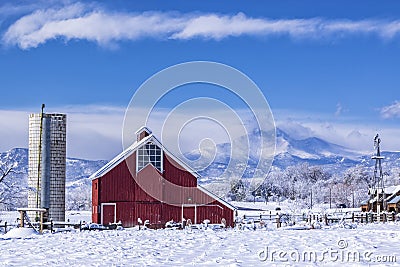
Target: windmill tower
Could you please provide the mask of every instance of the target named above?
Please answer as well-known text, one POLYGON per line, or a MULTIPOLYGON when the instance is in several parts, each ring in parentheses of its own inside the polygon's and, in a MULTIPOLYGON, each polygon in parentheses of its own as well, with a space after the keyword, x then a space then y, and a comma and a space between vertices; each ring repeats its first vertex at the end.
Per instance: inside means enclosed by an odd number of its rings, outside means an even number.
POLYGON ((385 157, 381 156, 380 150, 380 146, 381 140, 378 133, 374 138, 374 147, 376 151, 376 153, 371 159, 375 160, 374 176, 373 185, 373 192, 371 192, 371 199, 376 197, 376 201, 374 201, 375 199, 371 202, 372 206, 372 210, 376 211, 381 210, 385 210, 386 208, 385 198, 386 198, 385 190, 384 185, 384 179, 382 169, 382 161, 385 157))

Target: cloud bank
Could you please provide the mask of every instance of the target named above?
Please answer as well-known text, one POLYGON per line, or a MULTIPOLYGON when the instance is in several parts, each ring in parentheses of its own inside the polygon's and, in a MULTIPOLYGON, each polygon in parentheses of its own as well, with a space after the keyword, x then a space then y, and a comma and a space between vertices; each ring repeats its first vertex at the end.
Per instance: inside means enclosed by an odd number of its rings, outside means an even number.
MULTIPOLYGON (((122 151, 121 131, 125 108, 112 106, 93 106, 75 106, 51 108, 45 110, 46 113, 63 113, 67 114, 67 156, 89 159, 109 159, 122 151)), ((0 143, 0 153, 16 147, 28 148, 28 119, 30 113, 37 113, 41 110, 4 110, 0 109, 0 138, 3 142, 0 143)))
POLYGON ((331 20, 320 18, 294 19, 282 19, 254 18, 241 13, 227 15, 212 13, 203 14, 195 13, 188 13, 184 14, 173 12, 149 12, 135 13, 110 11, 93 4, 74 3, 62 6, 39 9, 21 17, 11 24, 4 32, 2 38, 2 43, 6 45, 17 46, 23 49, 35 48, 53 39, 60 39, 64 41, 75 40, 84 40, 96 43, 101 46, 110 46, 122 41, 133 41, 145 38, 150 38, 163 40, 174 39, 180 40, 199 39, 206 39, 219 40, 230 37, 238 37, 243 35, 268 37, 273 36, 287 36, 295 39, 302 38, 309 39, 332 38, 351 36, 356 34, 360 35, 371 35, 384 39, 391 39, 400 34, 400 20, 377 20, 373 19, 359 20, 331 20))
MULTIPOLYGON (((110 159, 122 151, 122 131, 125 108, 117 106, 103 106, 90 105, 86 106, 68 106, 46 109, 46 113, 67 113, 67 156, 89 159, 110 159)), ((295 139, 303 139, 314 136, 349 148, 368 153, 373 153, 373 138, 378 131, 383 139, 383 150, 399 151, 400 143, 398 138, 400 131, 399 127, 382 127, 375 129, 360 122, 353 121, 346 123, 341 123, 332 117, 325 117, 321 114, 303 114, 291 111, 287 112, 276 111, 276 125, 295 139)), ((4 141, 0 143, 0 153, 16 147, 28 147, 28 117, 30 113, 39 112, 39 110, 0 110, 0 139, 4 141)), ((199 125, 194 124, 195 127, 188 127, 181 144, 184 151, 191 151, 197 147, 205 132, 198 131, 199 125), (186 141, 186 137, 191 138, 186 141)), ((160 114, 156 113, 149 122, 150 127, 161 140, 162 124, 167 114, 160 110, 160 114)), ((226 142, 226 135, 216 131, 211 137, 217 143, 226 142)), ((199 126, 208 128, 213 125, 199 126)), ((241 114, 245 120, 247 114, 241 114)), ((251 122, 244 120, 246 124, 251 122)))
POLYGON ((383 107, 380 109, 380 113, 382 117, 386 119, 393 118, 400 118, 400 101, 395 101, 393 104, 383 107))

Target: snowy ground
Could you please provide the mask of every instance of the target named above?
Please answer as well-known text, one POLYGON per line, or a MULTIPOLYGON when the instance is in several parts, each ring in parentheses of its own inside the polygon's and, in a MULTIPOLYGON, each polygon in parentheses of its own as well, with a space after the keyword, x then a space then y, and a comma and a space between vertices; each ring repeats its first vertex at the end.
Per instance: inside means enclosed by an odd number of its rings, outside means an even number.
POLYGON ((216 231, 208 230, 140 230, 134 228, 122 230, 104 231, 77 231, 38 235, 17 230, 10 234, 0 235, 0 266, 68 266, 140 266, 144 265, 159 266, 191 266, 195 265, 212 266, 249 266, 279 264, 307 266, 336 266, 343 263, 356 266, 370 264, 378 266, 400 266, 400 224, 389 223, 387 224, 378 224, 360 225, 355 229, 332 228, 308 230, 278 230, 274 228, 263 230, 220 230, 216 231), (22 238, 14 238, 19 234, 22 238))
MULTIPOLYGON (((73 230, 69 232, 46 233, 39 235, 28 229, 15 229, 7 234, 0 233, 0 266, 115 266, 198 266, 252 266, 265 265, 310 266, 337 266, 341 264, 356 266, 364 265, 383 266, 400 266, 400 222, 381 224, 358 224, 356 229, 346 229, 333 226, 309 230, 290 230, 291 227, 277 229, 275 224, 269 224, 267 228, 252 230, 231 229, 214 231, 201 229, 171 230, 140 230, 136 228, 108 231, 83 231, 73 230)), ((67 217, 71 222, 90 221, 90 212, 68 212, 67 217)), ((1 212, 0 219, 12 223, 19 214, 15 212, 1 212)), ((264 203, 248 204, 247 208, 263 208, 264 203)), ((271 204, 268 210, 275 210, 275 204, 271 204)), ((288 208, 282 206, 283 211, 288 208)))

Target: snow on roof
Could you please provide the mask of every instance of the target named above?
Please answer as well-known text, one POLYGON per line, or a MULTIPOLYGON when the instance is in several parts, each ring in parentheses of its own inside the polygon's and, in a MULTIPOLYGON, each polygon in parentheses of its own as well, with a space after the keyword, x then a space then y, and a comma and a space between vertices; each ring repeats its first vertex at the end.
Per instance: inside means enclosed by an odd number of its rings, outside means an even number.
POLYGON ((232 210, 236 210, 238 208, 228 202, 224 200, 210 191, 203 187, 199 185, 197 185, 197 188, 201 191, 208 195, 214 199, 219 201, 226 205, 226 206, 232 210))
POLYGON ((101 168, 96 172, 89 177, 92 180, 101 177, 107 173, 124 160, 131 155, 140 147, 144 144, 151 142, 155 143, 158 146, 163 149, 164 153, 165 153, 180 165, 185 168, 185 170, 193 174, 197 178, 201 176, 194 170, 184 162, 175 156, 165 148, 157 138, 152 134, 151 134, 139 141, 136 141, 130 146, 122 152, 101 168))
POLYGON ((142 126, 142 127, 138 129, 135 133, 136 134, 138 134, 144 131, 145 131, 150 134, 152 134, 152 131, 148 128, 146 126, 142 126))
POLYGON ((399 190, 400 192, 400 185, 396 185, 398 186, 390 186, 385 188, 385 193, 388 194, 393 194, 398 192, 399 190))
MULTIPOLYGON (((400 191, 400 185, 396 185, 398 186, 391 186, 385 187, 383 191, 388 197, 385 199, 389 199, 394 194, 395 194, 400 191)), ((377 189, 375 188, 369 188, 369 194, 371 194, 375 195, 377 189)), ((382 190, 382 188, 379 188, 379 190, 382 190)), ((378 192, 381 193, 381 191, 378 192)))
POLYGON ((43 208, 17 208, 17 211, 33 211, 42 212, 46 212, 47 210, 43 208))
POLYGON ((395 197, 391 200, 387 203, 389 204, 395 204, 399 202, 400 200, 400 196, 397 196, 395 197))
POLYGON ((89 179, 94 179, 102 176, 107 173, 130 155, 141 145, 148 141, 151 137, 151 135, 144 138, 140 141, 138 142, 136 141, 130 146, 122 152, 115 157, 105 165, 89 177, 91 178, 89 179))
POLYGON ((373 203, 377 201, 378 197, 376 196, 368 201, 371 203, 373 203))

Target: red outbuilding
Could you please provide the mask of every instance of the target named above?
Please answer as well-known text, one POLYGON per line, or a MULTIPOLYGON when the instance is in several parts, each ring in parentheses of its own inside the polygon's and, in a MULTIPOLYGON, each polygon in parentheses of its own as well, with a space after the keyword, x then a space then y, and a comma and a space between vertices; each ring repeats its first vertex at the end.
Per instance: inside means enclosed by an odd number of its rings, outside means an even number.
POLYGON ((170 153, 151 132, 148 128, 143 127, 136 132, 137 140, 128 148, 91 176, 92 180, 92 221, 96 223, 107 224, 121 221, 124 227, 131 227, 137 225, 139 220, 144 221, 149 220, 150 224, 159 227, 164 226, 166 222, 173 220, 177 222, 190 220, 194 224, 202 222, 207 219, 212 223, 220 223, 225 220, 227 226, 233 226, 235 207, 216 196, 204 188, 197 184, 198 174, 179 159, 170 153))

